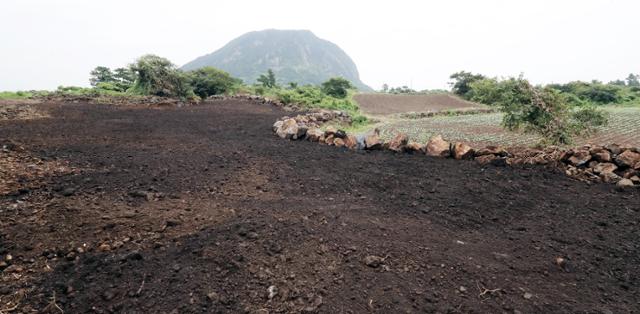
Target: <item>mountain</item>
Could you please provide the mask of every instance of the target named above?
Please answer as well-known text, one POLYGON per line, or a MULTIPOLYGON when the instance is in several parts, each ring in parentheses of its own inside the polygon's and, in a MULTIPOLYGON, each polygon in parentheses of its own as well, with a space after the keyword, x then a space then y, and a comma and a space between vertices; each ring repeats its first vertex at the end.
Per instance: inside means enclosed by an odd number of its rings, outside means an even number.
POLYGON ((343 50, 333 43, 319 38, 310 31, 306 30, 275 30, 274 29, 247 33, 233 40, 220 49, 210 54, 198 58, 184 65, 182 70, 191 70, 207 66, 211 66, 228 72, 232 75, 241 79, 246 83, 255 83, 257 78, 271 69, 275 72, 278 83, 283 84, 294 82, 301 84, 319 84, 332 77, 342 77, 350 81, 359 89, 363 91, 371 91, 372 89, 360 80, 358 70, 354 62, 343 50))

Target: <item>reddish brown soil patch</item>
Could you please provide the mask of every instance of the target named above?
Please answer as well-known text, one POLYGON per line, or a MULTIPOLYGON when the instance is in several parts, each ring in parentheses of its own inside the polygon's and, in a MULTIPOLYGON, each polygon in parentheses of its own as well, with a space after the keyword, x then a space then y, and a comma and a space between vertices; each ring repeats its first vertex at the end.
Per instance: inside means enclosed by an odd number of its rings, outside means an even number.
POLYGON ((48 113, 46 111, 37 109, 34 101, 23 101, 19 102, 15 101, 0 101, 0 121, 5 120, 27 120, 44 118, 48 117, 48 113))
POLYGON ((481 167, 477 163, 380 152, 353 152, 308 142, 287 142, 273 135, 271 125, 284 111, 235 99, 191 107, 160 110, 77 104, 46 106, 53 118, 40 120, 0 122, 0 138, 15 140, 41 157, 64 159, 83 171, 67 176, 50 178, 47 185, 21 194, 0 197, 0 255, 13 257, 0 275, 0 311, 18 304, 18 311, 56 310, 53 302, 67 313, 108 312, 173 313, 250 312, 395 313, 416 312, 484 313, 633 312, 638 309, 640 277, 639 191, 618 192, 610 185, 588 185, 542 167, 510 168, 481 167), (561 256, 569 261, 560 268, 554 260, 561 256))
POLYGON ((354 100, 359 104, 362 110, 366 113, 378 115, 412 112, 431 112, 445 110, 451 110, 484 107, 481 105, 466 101, 457 97, 447 94, 410 95, 376 94, 359 94, 354 96, 354 100))
POLYGON ((0 196, 18 193, 28 193, 30 189, 42 186, 47 178, 71 174, 73 170, 66 162, 53 159, 35 157, 19 145, 12 142, 4 142, 0 141, 0 196))

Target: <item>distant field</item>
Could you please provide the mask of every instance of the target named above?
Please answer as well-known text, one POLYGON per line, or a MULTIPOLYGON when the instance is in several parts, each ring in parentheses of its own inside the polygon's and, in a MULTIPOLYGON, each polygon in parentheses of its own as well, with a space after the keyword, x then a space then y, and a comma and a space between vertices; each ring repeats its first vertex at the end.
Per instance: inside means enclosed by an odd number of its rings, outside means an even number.
POLYGON ((485 106, 464 100, 452 95, 443 93, 439 94, 410 95, 375 94, 359 94, 354 96, 354 100, 358 103, 363 112, 374 115, 383 115, 412 112, 432 112, 444 110, 452 110, 476 108, 484 108, 485 106))
MULTIPOLYGON (((527 146, 535 144, 540 140, 537 136, 503 130, 500 124, 503 115, 499 113, 455 116, 442 116, 420 119, 392 119, 379 127, 384 138, 389 138, 398 132, 406 132, 413 141, 425 142, 431 135, 440 134, 446 139, 452 141, 461 141, 469 143, 473 146, 479 146, 492 144, 503 145, 527 146)), ((603 128, 594 136, 590 138, 577 140, 578 144, 602 144, 615 143, 640 147, 640 107, 630 107, 624 108, 613 107, 605 109, 610 113, 610 124, 603 128)))

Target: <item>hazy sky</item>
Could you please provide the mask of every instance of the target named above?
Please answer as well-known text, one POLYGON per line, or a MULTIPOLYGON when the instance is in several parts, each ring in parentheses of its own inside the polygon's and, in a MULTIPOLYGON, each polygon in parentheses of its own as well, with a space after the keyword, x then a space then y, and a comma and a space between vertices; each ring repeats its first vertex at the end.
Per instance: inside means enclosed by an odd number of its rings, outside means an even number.
POLYGON ((219 48, 232 39, 246 32, 270 28, 285 29, 309 29, 320 37, 336 43, 350 55, 357 65, 364 82, 377 89, 385 82, 393 86, 408 85, 416 89, 446 88, 449 74, 463 69, 493 76, 517 75, 522 73, 535 83, 560 82, 597 79, 605 81, 626 77, 630 72, 640 73, 640 0, 522 0, 360 1, 245 0, 203 1, 116 0, 106 1, 71 0, 0 0, 0 90, 35 89, 53 89, 60 85, 88 85, 88 72, 97 65, 113 67, 124 66, 142 54, 151 53, 163 56, 180 65, 219 48))

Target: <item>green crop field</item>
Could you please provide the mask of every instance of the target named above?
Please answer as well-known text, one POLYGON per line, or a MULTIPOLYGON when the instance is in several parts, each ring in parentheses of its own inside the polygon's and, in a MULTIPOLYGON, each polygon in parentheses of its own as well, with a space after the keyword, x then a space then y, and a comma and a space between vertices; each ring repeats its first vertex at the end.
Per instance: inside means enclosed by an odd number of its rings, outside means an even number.
MULTIPOLYGON (((473 146, 492 145, 519 146, 529 146, 537 144, 540 140, 536 135, 506 131, 500 125, 502 118, 502 113, 483 114, 454 116, 441 116, 419 119, 393 119, 379 126, 383 138, 387 139, 399 132, 407 133, 411 139, 420 142, 426 142, 431 135, 439 134, 449 141, 461 141, 469 143, 473 146)), ((599 130, 597 134, 589 138, 576 139, 577 144, 604 144, 615 143, 640 147, 640 107, 609 107, 605 109, 610 115, 609 124, 599 130)))

